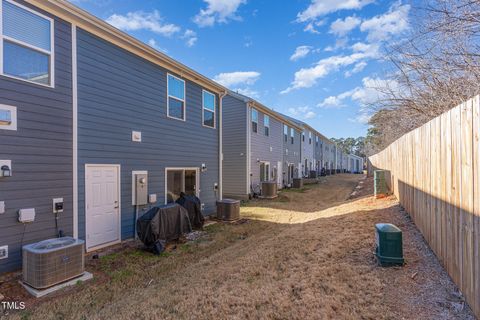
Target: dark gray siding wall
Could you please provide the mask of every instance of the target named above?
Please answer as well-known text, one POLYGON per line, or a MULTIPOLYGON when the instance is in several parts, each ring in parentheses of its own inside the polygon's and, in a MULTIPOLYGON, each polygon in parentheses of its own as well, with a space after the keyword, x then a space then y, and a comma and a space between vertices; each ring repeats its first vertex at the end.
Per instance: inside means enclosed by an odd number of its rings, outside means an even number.
MULTIPOLYGON (((269 161, 271 170, 278 169, 278 162, 283 163, 283 124, 278 120, 271 116, 270 117, 270 128, 269 136, 265 136, 264 131, 264 113, 258 110, 258 128, 257 133, 251 131, 251 184, 257 186, 260 182, 260 163, 256 160, 265 161, 269 161)), ((251 126, 249 126, 249 130, 251 130, 251 126)))
POLYGON ((201 167, 202 163, 207 164, 207 171, 200 174, 200 197, 205 206, 205 214, 212 214, 215 210, 216 195, 214 189, 214 183, 219 183, 219 171, 218 158, 219 146, 218 129, 202 127, 202 87, 186 80, 186 122, 167 118, 167 71, 128 52, 79 29, 77 33, 78 51, 78 137, 79 169, 79 237, 85 237, 85 164, 121 164, 121 213, 122 239, 134 237, 134 208, 131 204, 132 190, 131 176, 133 170, 148 170, 149 178, 149 193, 157 193, 158 204, 164 204, 165 180, 165 167, 201 167), (142 143, 131 141, 131 131, 142 131, 142 143))
MULTIPOLYGON (((0 103, 17 107, 17 131, 0 130, 0 159, 12 161, 12 177, 0 179, 0 201, 5 201, 6 212, 0 215, 0 246, 9 245, 9 258, 0 260, 0 272, 13 270, 21 267, 21 244, 28 244, 56 236, 55 225, 55 217, 52 211, 52 198, 63 197, 65 202, 64 212, 59 215, 59 228, 68 235, 72 235, 72 121, 71 56, 71 25, 55 18, 54 26, 55 34, 55 88, 49 88, 0 76, 0 103), (18 222, 18 210, 23 208, 36 208, 36 220, 26 226, 18 222)), ((19 3, 31 7, 23 2, 19 3)))
POLYGON ((247 121, 247 107, 245 102, 228 95, 223 98, 223 191, 224 197, 244 198, 248 196, 249 191, 247 187, 247 121))
POLYGON ((294 144, 291 143, 290 130, 291 127, 288 127, 288 132, 287 141, 283 140, 283 157, 284 161, 283 168, 283 172, 285 173, 284 177, 284 181, 286 181, 286 175, 288 172, 288 163, 292 163, 295 165, 295 169, 297 169, 297 177, 302 168, 298 166, 301 161, 301 132, 294 129, 294 144))

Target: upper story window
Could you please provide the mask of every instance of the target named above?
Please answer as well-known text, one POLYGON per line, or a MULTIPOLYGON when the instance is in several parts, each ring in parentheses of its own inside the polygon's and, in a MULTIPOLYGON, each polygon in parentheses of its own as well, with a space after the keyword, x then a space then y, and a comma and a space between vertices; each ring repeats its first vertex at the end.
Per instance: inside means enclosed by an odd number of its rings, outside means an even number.
POLYGON ((309 132, 309 144, 312 144, 312 132, 309 132))
POLYGON ((291 140, 291 144, 294 144, 294 129, 292 128, 290 128, 290 134, 291 140))
POLYGON ((288 126, 286 125, 284 125, 284 142, 287 142, 288 140, 288 126))
POLYGON ((215 107, 216 103, 216 99, 215 95, 209 92, 204 90, 203 93, 203 125, 207 127, 215 128, 216 118, 215 107))
POLYGON ((305 132, 302 132, 302 142, 305 142, 305 132))
POLYGON ((269 119, 270 119, 268 115, 264 115, 264 132, 265 136, 269 136, 269 129, 270 123, 269 119))
POLYGON ((319 144, 319 137, 317 136, 315 136, 316 142, 316 146, 320 145, 319 144))
POLYGON ((2 44, 0 70, 1 74, 11 77, 43 85, 54 87, 54 79, 53 20, 24 6, 6 0, 2 0, 1 21, 2 28, 1 37, 2 44))
POLYGON ((173 118, 185 121, 185 81, 179 78, 169 74, 167 76, 168 97, 167 104, 167 116, 173 118))
POLYGON ((257 133, 258 129, 258 111, 256 109, 252 109, 251 112, 252 131, 256 133, 257 133))

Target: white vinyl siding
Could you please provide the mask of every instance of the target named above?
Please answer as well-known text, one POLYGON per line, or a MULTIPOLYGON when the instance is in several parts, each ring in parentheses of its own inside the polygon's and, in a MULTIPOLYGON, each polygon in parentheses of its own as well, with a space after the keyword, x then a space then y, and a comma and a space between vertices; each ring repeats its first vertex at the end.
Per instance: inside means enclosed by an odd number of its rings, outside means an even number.
POLYGON ((203 104, 203 112, 202 116, 203 126, 213 128, 215 128, 216 118, 215 106, 216 104, 216 99, 215 95, 207 91, 203 90, 203 94, 202 98, 203 104))
POLYGON ((2 0, 0 11, 1 27, 0 38, 0 73, 6 76, 34 83, 54 87, 54 53, 53 20, 24 6, 15 3, 9 0, 2 0))
POLYGON ((185 106, 185 81, 181 79, 170 74, 167 74, 167 91, 168 95, 167 100, 167 116, 171 118, 186 121, 185 106))

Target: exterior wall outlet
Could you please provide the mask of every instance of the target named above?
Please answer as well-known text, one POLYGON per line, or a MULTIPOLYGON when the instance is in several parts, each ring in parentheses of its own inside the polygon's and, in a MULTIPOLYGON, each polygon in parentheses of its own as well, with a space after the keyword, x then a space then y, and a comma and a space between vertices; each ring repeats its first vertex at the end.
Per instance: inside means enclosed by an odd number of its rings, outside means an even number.
POLYGON ((153 204, 157 202, 157 194, 149 194, 148 200, 150 201, 147 201, 151 204, 153 204))
MULTIPOLYGON (((0 168, 4 166, 7 166, 9 169, 9 175, 10 173, 9 177, 12 176, 12 167, 11 160, 0 160, 0 168)), ((2 170, 0 170, 0 177, 3 177, 4 175, 2 170)))
POLYGON ((56 198, 54 199, 53 200, 53 213, 62 213, 64 210, 64 202, 63 198, 56 198))
POLYGON ((8 245, 4 246, 1 246, 0 249, 0 259, 7 259, 8 257, 8 245))

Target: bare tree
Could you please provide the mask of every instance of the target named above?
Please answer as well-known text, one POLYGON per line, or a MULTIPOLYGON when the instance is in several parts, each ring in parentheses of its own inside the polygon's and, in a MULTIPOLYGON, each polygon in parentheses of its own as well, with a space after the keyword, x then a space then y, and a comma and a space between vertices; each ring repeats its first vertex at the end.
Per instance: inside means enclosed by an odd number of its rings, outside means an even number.
POLYGON ((387 84, 376 89, 381 92, 381 98, 370 106, 376 111, 370 122, 372 129, 367 137, 368 152, 377 152, 401 136, 480 92, 480 0, 432 0, 424 3, 417 7, 413 7, 412 32, 407 39, 390 45, 385 54, 392 67, 387 84), (389 84, 395 83, 393 89, 389 84))

